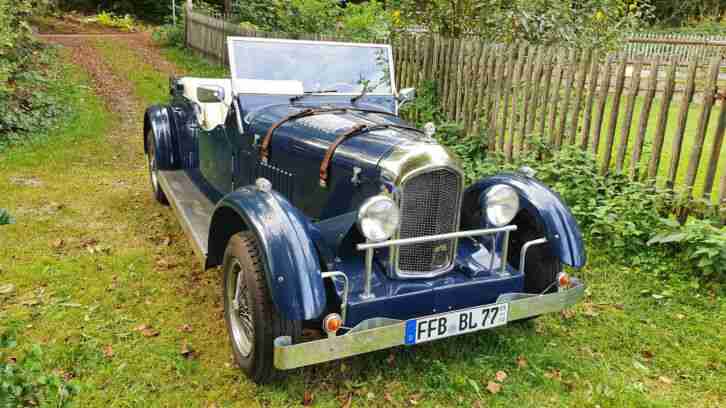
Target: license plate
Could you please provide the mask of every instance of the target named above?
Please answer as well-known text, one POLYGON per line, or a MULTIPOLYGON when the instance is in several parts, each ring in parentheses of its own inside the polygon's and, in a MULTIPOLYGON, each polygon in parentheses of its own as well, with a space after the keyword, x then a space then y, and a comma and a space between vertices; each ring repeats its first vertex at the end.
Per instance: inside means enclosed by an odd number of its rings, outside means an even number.
POLYGON ((417 319, 411 319, 406 322, 405 339, 405 344, 410 345, 471 332, 492 328, 506 324, 508 315, 508 303, 497 304, 479 307, 417 319))

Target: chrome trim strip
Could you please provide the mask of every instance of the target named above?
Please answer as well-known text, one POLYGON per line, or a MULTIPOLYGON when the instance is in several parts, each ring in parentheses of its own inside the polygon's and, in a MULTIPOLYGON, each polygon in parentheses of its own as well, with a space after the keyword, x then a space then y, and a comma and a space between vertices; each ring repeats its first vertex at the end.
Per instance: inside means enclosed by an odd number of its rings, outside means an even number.
POLYGON ((519 268, 520 266, 520 273, 523 274, 525 273, 525 262, 526 254, 530 247, 544 244, 548 242, 546 238, 537 239, 530 241, 526 242, 522 247, 520 253, 519 268))
POLYGON ((323 272, 321 275, 323 279, 328 278, 334 281, 336 277, 342 277, 344 281, 344 285, 343 294, 341 301, 341 315, 344 325, 346 320, 348 299, 349 295, 349 280, 346 274, 340 271, 331 271, 327 272, 323 272))
POLYGON ((462 231, 444 234, 432 235, 427 236, 392 240, 377 242, 370 242, 358 244, 356 248, 361 251, 371 249, 375 249, 393 246, 399 246, 430 242, 451 239, 488 235, 500 232, 508 232, 517 230, 517 225, 508 225, 508 226, 493 228, 462 231))
MULTIPOLYGON (((319 340, 295 344, 290 337, 277 337, 274 342, 274 363, 276 368, 283 370, 291 369, 325 362, 383 349, 404 345, 406 321, 374 318, 360 323, 346 334, 319 340), (372 324, 367 323, 372 320, 372 324)), ((494 304, 508 303, 509 307, 508 322, 519 320, 547 313, 556 312, 573 305, 579 301, 585 295, 585 284, 573 277, 573 286, 561 292, 542 295, 516 293, 502 294, 494 304)), ((422 316, 416 319, 425 319, 433 316, 422 316)))

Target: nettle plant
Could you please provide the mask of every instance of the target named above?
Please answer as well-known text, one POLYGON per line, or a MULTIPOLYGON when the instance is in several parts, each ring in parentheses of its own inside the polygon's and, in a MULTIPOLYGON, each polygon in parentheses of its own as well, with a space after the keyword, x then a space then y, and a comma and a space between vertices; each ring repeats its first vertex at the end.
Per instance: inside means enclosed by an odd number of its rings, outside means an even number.
POLYGON ((700 220, 692 217, 683 225, 672 219, 661 219, 662 231, 648 241, 648 245, 657 245, 669 247, 676 256, 681 257, 690 264, 695 266, 694 271, 706 278, 719 281, 726 281, 726 226, 719 226, 715 223, 708 220, 700 220))
POLYGON ((43 354, 40 345, 33 345, 30 350, 18 356, 21 352, 12 332, 7 331, 0 334, 0 407, 33 406, 44 406, 65 407, 69 406, 71 398, 79 392, 78 387, 63 380, 59 375, 49 374, 44 370, 42 360, 43 354))
POLYGON ((0 208, 0 225, 5 225, 14 223, 14 219, 11 216, 7 210, 0 208))

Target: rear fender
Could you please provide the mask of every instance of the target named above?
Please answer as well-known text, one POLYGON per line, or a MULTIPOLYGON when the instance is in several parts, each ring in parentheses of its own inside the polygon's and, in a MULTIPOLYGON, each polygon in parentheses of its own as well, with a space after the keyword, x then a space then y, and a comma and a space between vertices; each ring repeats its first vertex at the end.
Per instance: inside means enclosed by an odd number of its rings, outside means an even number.
POLYGON ((144 150, 147 154, 149 147, 146 135, 151 131, 153 132, 154 141, 156 145, 156 161, 157 165, 160 170, 171 170, 179 168, 180 164, 178 160, 174 143, 174 137, 171 124, 170 111, 168 107, 157 105, 147 108, 144 119, 144 150))
POLYGON ((323 312, 326 306, 325 288, 321 274, 321 266, 314 242, 311 238, 311 226, 305 216, 276 191, 264 192, 253 186, 247 186, 230 193, 219 202, 215 210, 210 227, 209 246, 206 268, 221 265, 228 240, 232 235, 241 231, 253 231, 263 252, 268 287, 273 301, 279 312, 284 318, 291 320, 309 320, 319 317, 323 312))
POLYGON ((535 179, 514 173, 503 173, 479 181, 468 188, 465 193, 466 197, 476 197, 477 202, 484 203, 483 192, 493 185, 502 184, 510 186, 518 193, 521 207, 536 215, 544 227, 546 237, 556 255, 562 263, 578 268, 584 266, 586 259, 586 255, 581 232, 573 215, 557 194, 535 179))

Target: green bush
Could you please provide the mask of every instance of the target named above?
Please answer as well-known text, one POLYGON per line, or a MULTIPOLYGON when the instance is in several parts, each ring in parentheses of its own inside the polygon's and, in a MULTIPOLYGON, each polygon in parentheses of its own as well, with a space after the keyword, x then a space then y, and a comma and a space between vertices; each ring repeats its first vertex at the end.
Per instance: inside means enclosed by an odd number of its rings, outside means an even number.
POLYGON ((562 43, 580 46, 614 46, 621 35, 638 27, 642 21, 650 16, 652 9, 647 3, 631 0, 587 0, 575 2, 560 0, 515 0, 504 2, 499 0, 465 1, 456 2, 456 7, 451 7, 449 0, 435 0, 424 2, 413 0, 398 0, 402 27, 420 26, 448 37, 459 37, 469 35, 474 35, 493 41, 511 42, 519 39, 540 44, 562 43))
POLYGON ((41 347, 37 345, 32 346, 30 350, 18 357, 17 343, 11 332, 0 333, 0 407, 42 406, 49 407, 68 407, 72 397, 77 394, 79 390, 77 386, 67 382, 57 374, 49 374, 44 370, 42 360, 43 353, 41 347))
POLYGON ((683 226, 671 219, 662 219, 662 231, 649 240, 648 244, 668 247, 676 256, 694 267, 693 269, 700 275, 707 278, 726 282, 726 226, 720 226, 707 220, 701 220, 691 217, 683 226))
POLYGON ((2 208, 0 208, 0 226, 10 224, 14 222, 13 218, 11 216, 8 211, 2 208))
POLYGON ((13 140, 20 138, 26 133, 46 128, 53 122, 62 110, 62 102, 48 95, 46 91, 51 84, 46 73, 54 64, 54 53, 34 40, 27 20, 30 16, 34 3, 26 0, 0 0, 0 147, 13 140))

